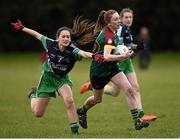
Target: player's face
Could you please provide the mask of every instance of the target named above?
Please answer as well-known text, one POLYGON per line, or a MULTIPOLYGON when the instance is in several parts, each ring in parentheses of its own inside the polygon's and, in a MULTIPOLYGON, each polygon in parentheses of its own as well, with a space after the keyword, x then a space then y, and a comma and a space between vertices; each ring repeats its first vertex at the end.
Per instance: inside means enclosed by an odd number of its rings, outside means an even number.
POLYGON ((128 27, 130 27, 132 24, 133 20, 133 16, 131 12, 125 12, 123 15, 122 19, 121 20, 123 24, 124 25, 128 27))
POLYGON ((61 46, 68 46, 70 44, 71 40, 71 35, 69 31, 68 30, 64 30, 60 32, 62 33, 59 34, 58 41, 58 45, 61 46))
POLYGON ((114 13, 111 18, 110 23, 108 25, 115 31, 119 28, 120 24, 120 17, 118 13, 114 13))

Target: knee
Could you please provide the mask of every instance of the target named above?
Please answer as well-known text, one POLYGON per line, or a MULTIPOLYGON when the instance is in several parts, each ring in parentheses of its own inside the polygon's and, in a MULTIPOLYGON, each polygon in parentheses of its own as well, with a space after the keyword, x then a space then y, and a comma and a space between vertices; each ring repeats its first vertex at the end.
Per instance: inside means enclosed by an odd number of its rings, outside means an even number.
POLYGON ((65 100, 65 104, 67 109, 71 108, 73 106, 74 102, 73 98, 66 98, 65 100))
POLYGON ((43 117, 43 113, 38 111, 33 111, 33 115, 37 118, 39 118, 43 117))
POLYGON ((128 86, 125 90, 125 94, 128 95, 133 95, 135 92, 134 88, 132 86, 128 86))
POLYGON ((115 90, 112 94, 113 97, 115 97, 119 96, 120 90, 116 91, 115 90))
POLYGON ((132 86, 135 92, 140 92, 140 89, 138 84, 136 85, 134 85, 132 86))

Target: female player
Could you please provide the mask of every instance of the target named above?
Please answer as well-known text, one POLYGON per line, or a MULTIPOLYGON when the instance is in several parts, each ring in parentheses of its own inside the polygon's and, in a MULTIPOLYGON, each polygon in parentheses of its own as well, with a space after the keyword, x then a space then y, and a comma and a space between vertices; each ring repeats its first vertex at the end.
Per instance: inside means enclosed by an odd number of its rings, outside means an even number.
POLYGON ((68 75, 68 74, 74 66, 76 61, 81 61, 82 57, 87 58, 92 58, 92 53, 81 50, 74 45, 82 45, 90 42, 94 40, 93 32, 94 24, 87 20, 80 20, 80 18, 75 18, 73 28, 71 29, 67 27, 62 27, 57 30, 56 36, 56 40, 51 39, 33 30, 23 26, 23 25, 19 20, 15 23, 11 23, 13 28, 18 31, 22 31, 38 39, 42 44, 48 55, 48 57, 43 66, 43 70, 38 84, 37 89, 33 89, 29 95, 31 102, 31 109, 33 113, 37 117, 42 117, 47 107, 51 97, 55 97, 57 92, 62 98, 65 104, 67 112, 67 116, 69 121, 71 130, 74 135, 78 134, 78 129, 79 127, 77 121, 77 117, 76 110, 73 98, 72 88, 72 83, 68 75))
POLYGON ((102 98, 104 91, 104 89, 105 85, 109 83, 110 81, 114 83, 119 90, 123 89, 127 97, 128 106, 131 111, 135 127, 136 130, 140 130, 141 128, 149 126, 148 122, 141 121, 138 116, 137 106, 136 101, 133 94, 135 93, 134 90, 123 72, 118 68, 117 63, 119 61, 127 59, 133 54, 132 51, 129 51, 120 55, 114 55, 113 52, 119 44, 122 44, 122 42, 117 35, 116 32, 119 27, 120 23, 120 18, 118 12, 114 10, 109 10, 106 12, 102 12, 104 13, 99 15, 104 17, 99 17, 99 23, 102 19, 103 20, 105 24, 105 26, 101 31, 97 38, 96 37, 94 52, 98 55, 103 55, 104 61, 98 62, 94 60, 92 60, 90 71, 90 79, 93 90, 93 95, 87 99, 82 107, 77 109, 77 113, 79 118, 79 122, 80 124, 83 128, 87 128, 87 111, 98 103, 102 102, 102 98))
MULTIPOLYGON (((142 107, 140 91, 139 86, 133 64, 131 60, 132 59, 126 59, 128 60, 120 61, 118 62, 118 66, 125 74, 128 80, 134 89, 135 90, 134 95, 134 96, 136 99, 137 103, 138 115, 141 120, 148 121, 152 121, 157 119, 157 116, 154 115, 144 114, 144 111, 142 107)), ((138 47, 142 47, 143 46, 138 46, 135 44, 133 44, 133 39, 131 33, 130 28, 133 22, 133 12, 132 10, 128 8, 125 8, 121 10, 120 16, 121 22, 121 26, 118 28, 117 33, 118 36, 123 39, 123 43, 130 49, 138 49, 138 47)), ((106 85, 103 93, 116 97, 118 96, 120 92, 120 88, 113 84, 113 87, 109 85, 106 85)), ((82 85, 80 89, 80 93, 83 93, 91 89, 90 82, 88 81, 82 85)))

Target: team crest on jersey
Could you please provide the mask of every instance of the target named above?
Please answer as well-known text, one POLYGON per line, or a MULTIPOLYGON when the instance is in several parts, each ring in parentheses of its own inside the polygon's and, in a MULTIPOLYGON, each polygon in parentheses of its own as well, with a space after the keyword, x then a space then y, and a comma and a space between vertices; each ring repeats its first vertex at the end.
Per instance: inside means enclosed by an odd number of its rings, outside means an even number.
POLYGON ((110 44, 112 43, 112 39, 110 39, 107 41, 109 45, 110 44))

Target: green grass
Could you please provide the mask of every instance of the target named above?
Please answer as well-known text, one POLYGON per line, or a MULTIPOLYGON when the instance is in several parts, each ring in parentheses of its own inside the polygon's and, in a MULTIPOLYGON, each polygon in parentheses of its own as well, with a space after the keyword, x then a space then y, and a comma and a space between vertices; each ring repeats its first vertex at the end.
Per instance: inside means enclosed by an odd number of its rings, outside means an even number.
MULTIPOLYGON (((137 63, 137 58, 133 59, 141 89, 143 106, 146 112, 155 114, 160 117, 155 121, 147 128, 139 131, 135 131, 131 120, 131 116, 127 106, 123 92, 117 98, 113 98, 110 96, 103 96, 103 102, 92 109, 88 113, 88 118, 89 128, 85 130, 80 128, 80 135, 77 137, 98 138, 173 138, 180 137, 180 61, 180 53, 161 53, 159 54, 153 54, 152 62, 149 69, 143 71, 138 68, 137 63)), ((33 116, 30 109, 29 101, 26 96, 29 89, 38 83, 41 70, 40 58, 40 54, 24 54, 20 53, 18 54, 1 54, 0 57, 0 129, 0 137, 3 138, 49 138, 51 137, 56 138, 65 138, 72 137, 69 127, 65 108, 62 99, 58 97, 56 99, 52 99, 43 118, 38 119, 33 116)), ((89 67, 90 61, 84 59, 82 62, 78 62, 70 74, 73 82, 73 90, 76 106, 81 106, 87 97, 91 95, 90 92, 83 95, 79 95, 79 88, 82 83, 88 79, 89 75, 89 67)))

